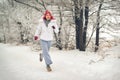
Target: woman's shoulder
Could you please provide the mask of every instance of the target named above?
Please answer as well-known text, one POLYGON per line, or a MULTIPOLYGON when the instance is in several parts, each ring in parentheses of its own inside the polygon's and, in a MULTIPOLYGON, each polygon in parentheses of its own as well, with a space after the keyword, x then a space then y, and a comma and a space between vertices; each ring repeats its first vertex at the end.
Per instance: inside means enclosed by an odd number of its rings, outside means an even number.
POLYGON ((52 23, 56 23, 56 20, 54 19, 51 20, 52 23))

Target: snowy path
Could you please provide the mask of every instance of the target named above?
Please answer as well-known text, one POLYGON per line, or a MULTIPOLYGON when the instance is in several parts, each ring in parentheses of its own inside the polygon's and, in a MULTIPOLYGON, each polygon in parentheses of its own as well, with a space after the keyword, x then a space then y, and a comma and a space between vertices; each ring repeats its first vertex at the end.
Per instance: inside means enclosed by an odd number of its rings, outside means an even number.
POLYGON ((96 62, 100 57, 94 54, 92 54, 88 52, 81 52, 76 50, 70 51, 62 51, 56 50, 52 48, 51 51, 51 56, 54 63, 51 67, 52 67, 53 71, 51 72, 47 72, 45 67, 44 60, 43 62, 39 62, 39 57, 37 52, 35 52, 31 51, 29 47, 25 46, 14 46, 2 44, 0 44, 0 80, 120 80, 120 59, 114 58, 107 58, 102 61, 96 62))

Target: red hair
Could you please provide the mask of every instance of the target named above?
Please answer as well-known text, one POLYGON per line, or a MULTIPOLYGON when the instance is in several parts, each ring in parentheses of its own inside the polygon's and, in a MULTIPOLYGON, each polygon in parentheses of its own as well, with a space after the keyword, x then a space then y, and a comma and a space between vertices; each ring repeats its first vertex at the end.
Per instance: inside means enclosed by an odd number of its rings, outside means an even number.
POLYGON ((54 19, 50 11, 46 10, 44 14, 43 19, 46 19, 46 15, 48 14, 52 17, 51 18, 50 20, 54 19))

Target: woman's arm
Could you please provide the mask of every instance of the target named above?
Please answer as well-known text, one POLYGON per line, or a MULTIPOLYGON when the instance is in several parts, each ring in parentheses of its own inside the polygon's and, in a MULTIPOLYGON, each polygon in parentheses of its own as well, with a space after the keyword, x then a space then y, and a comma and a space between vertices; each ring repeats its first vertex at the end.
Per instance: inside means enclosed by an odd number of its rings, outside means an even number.
POLYGON ((59 32, 59 28, 56 22, 57 21, 54 21, 54 25, 51 27, 53 28, 55 33, 58 33, 59 32))

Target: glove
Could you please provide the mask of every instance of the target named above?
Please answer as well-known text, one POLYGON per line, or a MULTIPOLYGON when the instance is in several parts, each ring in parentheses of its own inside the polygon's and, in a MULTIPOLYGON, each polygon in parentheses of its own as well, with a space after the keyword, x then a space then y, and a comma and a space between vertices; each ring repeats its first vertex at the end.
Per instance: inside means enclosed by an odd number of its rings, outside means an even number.
POLYGON ((37 40, 38 38, 38 36, 34 36, 34 40, 37 40))
POLYGON ((52 26, 53 29, 55 29, 55 26, 52 26))

